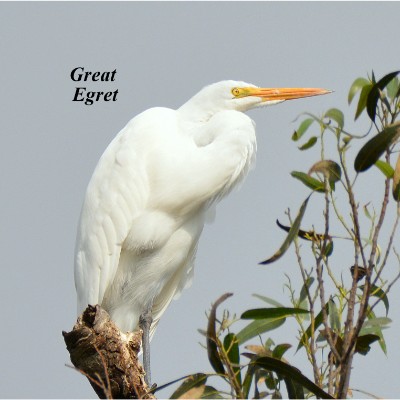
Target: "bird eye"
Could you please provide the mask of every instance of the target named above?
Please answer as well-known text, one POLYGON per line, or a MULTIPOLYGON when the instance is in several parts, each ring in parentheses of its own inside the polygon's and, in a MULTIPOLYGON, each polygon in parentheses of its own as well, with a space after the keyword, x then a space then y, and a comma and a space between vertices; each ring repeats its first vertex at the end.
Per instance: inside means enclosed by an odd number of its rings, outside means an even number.
POLYGON ((235 97, 238 97, 240 95, 240 91, 239 88, 236 87, 232 89, 231 92, 235 97))

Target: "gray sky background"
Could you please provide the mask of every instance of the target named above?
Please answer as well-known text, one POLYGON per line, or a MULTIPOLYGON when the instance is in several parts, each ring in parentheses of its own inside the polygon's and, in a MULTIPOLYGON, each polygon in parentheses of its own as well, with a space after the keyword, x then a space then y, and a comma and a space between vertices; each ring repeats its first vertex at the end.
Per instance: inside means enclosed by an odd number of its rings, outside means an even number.
MULTIPOLYGON (((400 3, 340 2, 331 3, 309 2, 287 3, 256 2, 156 3, 129 2, 12 3, 0 2, 0 85, 2 93, 0 103, 2 144, 0 150, 2 278, 0 282, 0 301, 2 306, 0 397, 95 398, 94 393, 84 378, 64 364, 71 364, 60 331, 72 329, 76 316, 75 291, 73 281, 73 252, 77 222, 85 189, 99 157, 117 132, 136 114, 152 106, 178 107, 205 85, 223 79, 242 80, 262 86, 305 86, 324 87, 335 90, 332 95, 286 103, 249 113, 256 122, 259 146, 257 164, 240 191, 235 192, 219 206, 215 223, 206 227, 199 247, 194 283, 165 313, 152 343, 153 380, 161 384, 189 373, 211 370, 197 329, 206 327, 205 312, 219 295, 228 290, 236 295, 225 303, 225 307, 238 314, 248 308, 263 306, 251 293, 259 293, 275 298, 288 305, 283 287, 286 282, 285 273, 298 283, 299 275, 292 254, 275 264, 263 268, 256 263, 273 254, 285 237, 275 224, 276 217, 285 222, 285 211, 289 206, 295 213, 308 191, 290 177, 291 170, 307 170, 318 157, 318 149, 301 154, 290 138, 297 125, 292 121, 303 111, 321 113, 332 106, 345 109, 350 129, 355 108, 347 110, 347 91, 353 80, 374 70, 377 77, 400 68, 398 47, 400 3), (92 72, 117 70, 115 83, 87 83, 91 90, 119 90, 118 101, 88 105, 72 102, 76 84, 70 79, 70 71, 79 65, 92 72)), ((385 397, 398 397, 399 328, 399 286, 392 292, 390 315, 394 322, 386 334, 388 357, 376 345, 367 358, 357 356, 352 386, 385 397)), ((368 179, 360 179, 361 196, 379 202, 373 180, 380 175, 374 172, 368 179)), ((321 227, 319 199, 314 195, 304 225, 321 227)), ((288 323, 287 327, 270 333, 275 342, 292 341, 296 325, 288 323)), ((352 255, 343 251, 335 259, 335 267, 345 275, 352 262, 352 255)), ((291 351, 286 356, 296 367, 305 368, 304 354, 291 351)), ((397 264, 389 268, 388 278, 397 272, 397 264)), ((168 397, 172 388, 160 394, 168 397)))

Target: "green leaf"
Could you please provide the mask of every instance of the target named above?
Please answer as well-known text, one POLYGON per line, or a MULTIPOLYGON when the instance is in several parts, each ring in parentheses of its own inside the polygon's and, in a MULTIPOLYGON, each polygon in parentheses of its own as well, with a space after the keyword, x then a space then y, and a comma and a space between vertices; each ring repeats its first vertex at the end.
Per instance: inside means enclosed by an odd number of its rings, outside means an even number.
POLYGON ((306 299, 307 297, 307 291, 311 290, 310 289, 310 288, 315 280, 315 278, 311 277, 311 276, 307 278, 301 289, 299 298, 298 303, 299 307, 301 307, 301 306, 306 299))
POLYGON ((329 310, 329 315, 330 327, 336 332, 340 332, 341 328, 339 313, 336 305, 334 301, 333 300, 328 302, 329 310))
POLYGON ((314 136, 312 136, 307 142, 302 145, 303 146, 298 147, 298 149, 303 151, 304 150, 310 149, 312 147, 317 143, 318 139, 318 137, 314 136))
POLYGON ((278 385, 278 380, 274 378, 273 373, 269 371, 265 371, 265 383, 266 387, 270 390, 276 390, 278 385))
POLYGON ((367 99, 371 89, 373 85, 371 82, 370 84, 363 87, 360 94, 359 101, 357 105, 356 113, 355 115, 355 119, 356 121, 365 108, 367 103, 367 99))
POLYGON ((373 218, 368 209, 368 204, 366 204, 365 206, 364 204, 363 210, 364 208, 364 213, 367 218, 372 221, 373 219, 373 218))
POLYGON ((202 393, 201 399, 222 399, 224 398, 220 393, 218 390, 211 386, 207 386, 209 385, 205 386, 203 394, 202 393))
POLYGON ((395 169, 393 173, 393 181, 392 194, 395 201, 399 202, 400 200, 400 153, 399 155, 396 164, 395 169))
POLYGON ((253 296, 275 307, 285 307, 282 304, 271 298, 264 296, 256 294, 253 294, 253 296))
POLYGON ((288 377, 283 377, 285 383, 289 399, 304 399, 305 397, 303 387, 300 385, 295 381, 288 377))
POLYGON ((327 242, 326 246, 322 255, 325 257, 330 257, 332 254, 334 249, 334 245, 332 240, 331 240, 327 242))
POLYGON ((361 329, 360 334, 361 335, 370 334, 374 334, 379 335, 379 332, 382 332, 383 330, 388 328, 388 326, 386 325, 381 326, 377 325, 369 325, 371 326, 366 326, 361 329))
POLYGON ((229 360, 232 365, 232 369, 235 375, 236 379, 240 386, 242 385, 241 380, 240 358, 239 349, 239 343, 237 338, 234 333, 230 333, 225 336, 223 346, 229 360))
POLYGON ((400 82, 398 78, 399 77, 394 77, 389 83, 386 88, 387 92, 389 98, 393 100, 397 95, 400 89, 400 82))
POLYGON ((176 399, 180 398, 186 393, 194 388, 203 386, 206 382, 207 379, 207 375, 202 373, 197 373, 199 374, 194 374, 189 376, 175 391, 171 396, 170 398, 172 399, 176 399))
POLYGON ((362 90, 365 86, 370 85, 370 83, 367 79, 360 77, 355 80, 350 88, 348 95, 348 104, 351 104, 352 101, 355 95, 356 95, 358 91, 362 90))
MULTIPOLYGON (((264 345, 264 349, 267 350, 269 350, 272 355, 272 348, 275 344, 275 343, 272 338, 268 338, 265 343, 264 345)), ((267 354, 265 355, 269 355, 271 354, 267 354)))
POLYGON ((325 187, 324 182, 321 182, 321 181, 309 176, 308 174, 298 171, 291 171, 291 176, 299 180, 305 185, 314 191, 321 192, 325 192, 325 187))
POLYGON ((366 334, 368 335, 363 335, 358 337, 356 341, 355 352, 360 354, 365 355, 370 351, 370 345, 374 342, 379 340, 381 338, 377 335, 371 334, 366 334))
POLYGON ((400 121, 387 127, 367 142, 360 150, 357 155, 354 163, 354 167, 357 172, 362 172, 370 168, 391 145, 399 138, 400 134, 400 121))
POLYGON ((284 344, 280 344, 275 347, 272 353, 272 355, 274 358, 281 359, 282 357, 288 349, 289 350, 292 346, 293 345, 286 343, 282 343, 284 344))
POLYGON ((374 165, 388 178, 392 178, 394 174, 394 170, 391 166, 390 164, 381 160, 377 160, 374 165))
POLYGON ((371 74, 371 79, 373 84, 376 84, 376 81, 374 72, 372 69, 371 74))
POLYGON ((248 325, 244 328, 236 335, 239 345, 240 345, 247 341, 268 331, 274 330, 284 324, 286 320, 285 318, 279 318, 275 319, 271 319, 255 320, 248 325))
POLYGON ((307 205, 310 196, 309 195, 302 204, 290 230, 286 238, 278 251, 271 257, 259 263, 264 265, 271 263, 281 258, 297 235, 300 228, 301 221, 304 215, 307 205))
POLYGON ((299 314, 306 314, 310 311, 298 308, 292 308, 280 307, 278 308, 263 308, 247 310, 241 315, 241 319, 268 319, 283 318, 299 314))
MULTIPOLYGON (((386 311, 386 316, 388 315, 389 307, 389 301, 387 296, 385 292, 379 287, 375 285, 374 284, 371 288, 371 296, 377 297, 377 298, 381 299, 384 304, 386 311)), ((363 291, 364 289, 364 285, 362 285, 358 288, 363 291)))
POLYGON ((247 399, 251 397, 249 395, 250 391, 251 385, 253 378, 254 375, 257 370, 257 368, 253 365, 250 363, 248 366, 243 382, 242 391, 243 389, 244 398, 247 399))
POLYGON ((314 121, 314 119, 313 118, 309 118, 302 121, 302 122, 297 130, 293 133, 292 138, 293 141, 298 141, 303 135, 314 121))
POLYGON ((400 71, 396 71, 386 75, 382 78, 375 84, 372 87, 368 95, 367 102, 367 112, 370 118, 374 122, 375 120, 377 103, 380 98, 380 93, 390 82, 394 78, 400 73, 400 71))
POLYGON ((335 162, 331 160, 321 160, 314 164, 310 169, 308 173, 309 175, 312 173, 321 173, 332 183, 339 181, 341 178, 341 167, 335 162))
MULTIPOLYGON (((380 337, 379 344, 382 350, 386 355, 387 353, 387 348, 382 329, 378 326, 374 326, 373 329, 369 328, 366 329, 370 331, 371 332, 366 332, 362 330, 361 329, 360 335, 366 334, 369 333, 375 334, 380 337)), ((367 318, 370 319, 375 319, 376 317, 375 313, 368 306, 367 314, 367 318)))
POLYGON ((296 368, 280 360, 270 357, 265 356, 263 357, 257 358, 252 361, 251 360, 251 364, 265 369, 269 371, 273 371, 281 376, 285 379, 289 379, 292 381, 297 383, 316 395, 318 397, 322 398, 333 399, 333 397, 327 393, 322 389, 316 385, 310 380, 305 376, 296 368))
MULTIPOLYGON (((310 324, 300 339, 299 344, 296 351, 297 351, 308 341, 311 336, 313 332, 313 327, 311 323, 310 324)), ((318 327, 323 323, 323 311, 321 310, 315 318, 314 321, 314 333, 318 327)), ((334 301, 331 298, 327 304, 326 302, 325 309, 327 314, 329 317, 329 303, 334 301)))
POLYGON ((188 378, 193 375, 187 375, 176 379, 174 379, 174 380, 158 386, 156 386, 151 389, 151 393, 155 393, 158 391, 163 390, 168 387, 180 381, 184 380, 188 378))
POLYGON ((232 293, 226 293, 219 298, 212 306, 210 313, 208 322, 207 335, 207 340, 206 338, 207 346, 207 351, 209 360, 211 365, 218 374, 224 374, 225 370, 220 356, 217 344, 218 340, 216 333, 216 311, 218 306, 229 297, 232 296, 232 293))
POLYGON ((389 318, 385 317, 378 317, 374 318, 371 318, 364 322, 361 332, 366 333, 367 333, 366 330, 372 328, 377 327, 382 328, 391 323, 393 321, 389 318))
POLYGON ((389 302, 388 298, 386 294, 381 288, 374 285, 373 285, 371 289, 371 295, 380 299, 383 301, 386 311, 386 316, 388 315, 389 307, 389 302))
POLYGON ((324 114, 324 118, 327 118, 335 121, 340 129, 342 130, 344 125, 344 115, 342 111, 336 108, 331 108, 324 114))

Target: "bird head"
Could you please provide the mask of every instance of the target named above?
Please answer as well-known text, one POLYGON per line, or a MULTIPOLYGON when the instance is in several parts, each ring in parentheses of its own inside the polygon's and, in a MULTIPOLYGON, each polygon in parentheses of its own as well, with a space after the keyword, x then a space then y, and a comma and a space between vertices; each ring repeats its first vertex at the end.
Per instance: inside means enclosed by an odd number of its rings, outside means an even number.
POLYGON ((245 112, 251 109, 280 103, 284 101, 330 93, 331 91, 325 89, 315 88, 261 88, 249 83, 240 81, 226 80, 209 85, 205 87, 180 108, 184 110, 194 111, 196 109, 206 113, 210 117, 217 112, 225 110, 235 110, 245 112))

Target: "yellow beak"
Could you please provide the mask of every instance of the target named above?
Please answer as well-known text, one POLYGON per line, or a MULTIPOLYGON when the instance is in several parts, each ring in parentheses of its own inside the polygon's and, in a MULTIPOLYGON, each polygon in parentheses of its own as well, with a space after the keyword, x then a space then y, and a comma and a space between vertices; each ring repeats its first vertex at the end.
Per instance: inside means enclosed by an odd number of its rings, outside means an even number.
MULTIPOLYGON (((248 87, 244 88, 240 88, 240 93, 236 93, 236 98, 237 97, 255 96, 260 97, 264 101, 270 101, 289 100, 320 95, 321 95, 333 92, 328 90, 319 88, 261 88, 248 87)), ((234 95, 235 93, 232 91, 234 95)))

